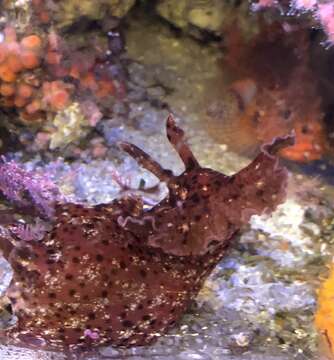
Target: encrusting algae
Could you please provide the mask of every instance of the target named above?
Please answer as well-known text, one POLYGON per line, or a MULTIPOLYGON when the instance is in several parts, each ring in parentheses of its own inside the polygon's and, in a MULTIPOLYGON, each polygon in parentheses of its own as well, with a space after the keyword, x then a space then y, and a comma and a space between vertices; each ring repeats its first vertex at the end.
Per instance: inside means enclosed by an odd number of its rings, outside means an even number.
POLYGON ((318 296, 318 308, 315 317, 315 324, 317 328, 323 336, 321 340, 322 346, 323 348, 328 349, 332 356, 331 359, 334 359, 334 294, 334 266, 332 265, 329 276, 322 285, 319 291, 318 296))
POLYGON ((275 154, 282 148, 293 143, 293 137, 278 138, 270 144, 264 146, 260 154, 245 168, 231 177, 200 166, 183 139, 183 131, 177 127, 171 115, 167 122, 167 137, 184 162, 185 170, 180 176, 174 176, 171 171, 164 169, 147 154, 132 144, 122 143, 120 147, 166 184, 169 191, 167 197, 153 207, 145 204, 143 198, 129 195, 109 203, 90 207, 65 201, 55 186, 32 173, 22 170, 13 162, 0 164, 0 189, 3 195, 24 212, 34 215, 33 220, 26 224, 19 223, 14 220, 2 225, 0 243, 4 255, 13 268, 14 278, 6 294, 18 319, 17 324, 2 333, 3 341, 30 347, 70 350, 110 344, 120 346, 146 345, 175 325, 200 290, 205 280, 226 252, 226 248, 243 225, 255 214, 270 213, 284 200, 286 193, 287 171, 279 165, 275 154))

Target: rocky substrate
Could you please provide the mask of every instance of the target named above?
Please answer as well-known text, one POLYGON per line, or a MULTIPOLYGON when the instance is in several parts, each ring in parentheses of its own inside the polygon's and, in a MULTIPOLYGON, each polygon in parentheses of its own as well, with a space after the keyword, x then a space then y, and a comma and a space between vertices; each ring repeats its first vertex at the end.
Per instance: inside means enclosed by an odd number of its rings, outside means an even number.
MULTIPOLYGON (((295 174, 291 176, 287 201, 277 209, 271 218, 254 217, 248 228, 232 246, 229 254, 221 263, 206 283, 197 300, 176 328, 152 346, 128 349, 102 348, 93 354, 85 355, 84 359, 94 359, 231 360, 314 360, 318 357, 316 332, 313 326, 313 316, 316 305, 316 289, 319 285, 319 277, 326 274, 326 263, 330 261, 333 244, 334 211, 330 201, 332 191, 330 187, 305 176, 295 174)), ((93 204, 109 201, 122 194, 123 189, 116 181, 110 180, 115 173, 120 174, 125 182, 137 191, 154 187, 157 181, 152 175, 140 169, 136 164, 117 149, 116 143, 120 140, 132 141, 149 153, 166 167, 177 173, 182 171, 181 163, 165 140, 164 131, 164 120, 169 111, 175 113, 178 121, 185 130, 192 148, 201 164, 231 174, 247 164, 250 160, 231 153, 225 144, 215 142, 208 136, 205 125, 201 120, 206 102, 221 98, 224 89, 222 85, 228 77, 220 67, 221 52, 213 47, 207 47, 187 37, 178 36, 166 26, 146 20, 144 16, 132 19, 126 34, 129 60, 129 105, 116 104, 113 110, 114 116, 101 121, 93 138, 86 141, 86 146, 72 163, 62 157, 46 162, 44 156, 36 156, 28 161, 22 153, 11 154, 14 158, 24 159, 26 167, 48 173, 60 186, 64 194, 74 200, 93 204), (97 143, 101 143, 106 151, 94 157, 90 151, 97 143)), ((0 358, 5 360, 64 359, 66 355, 14 348, 10 346, 0 346, 0 358)), ((8 286, 11 273, 6 262, 2 260, 0 264, 0 293, 8 286)), ((164 187, 158 187, 156 192, 150 194, 150 199, 153 204, 164 196, 164 187)), ((8 325, 8 313, 3 311, 2 326, 8 325)))

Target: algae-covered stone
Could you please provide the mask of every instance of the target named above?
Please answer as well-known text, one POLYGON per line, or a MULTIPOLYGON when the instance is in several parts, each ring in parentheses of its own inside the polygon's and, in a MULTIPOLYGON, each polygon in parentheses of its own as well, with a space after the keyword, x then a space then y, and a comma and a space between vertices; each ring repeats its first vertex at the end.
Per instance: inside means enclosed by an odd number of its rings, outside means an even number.
POLYGON ((61 0, 58 5, 57 13, 55 15, 58 20, 59 26, 65 26, 70 25, 75 22, 82 17, 85 17, 94 20, 99 20, 107 16, 112 16, 118 18, 122 18, 132 7, 135 3, 135 0, 100 0, 96 1, 88 0, 61 0))
POLYGON ((189 23, 198 27, 201 28, 213 31, 219 30, 223 25, 225 18, 226 14, 223 3, 217 2, 218 3, 213 3, 206 9, 198 8, 194 8, 189 11, 188 17, 189 23))
POLYGON ((226 15, 224 9, 225 8, 224 1, 220 0, 195 1, 193 0, 160 0, 157 6, 157 10, 160 15, 178 27, 185 28, 191 24, 200 28, 214 31, 218 31, 222 26, 226 15))
POLYGON ((248 2, 243 2, 240 4, 223 0, 159 0, 156 7, 158 14, 177 27, 178 27, 193 34, 193 28, 195 28, 221 35, 226 29, 234 24, 238 24, 242 31, 249 32, 254 32, 254 28, 257 28, 256 23, 249 12, 249 6, 248 2))
POLYGON ((89 124, 87 120, 83 115, 81 111, 80 107, 78 103, 73 103, 64 110, 58 113, 55 117, 53 121, 53 125, 56 130, 51 136, 50 143, 50 149, 60 148, 79 140, 87 134, 87 129, 89 128, 89 124))

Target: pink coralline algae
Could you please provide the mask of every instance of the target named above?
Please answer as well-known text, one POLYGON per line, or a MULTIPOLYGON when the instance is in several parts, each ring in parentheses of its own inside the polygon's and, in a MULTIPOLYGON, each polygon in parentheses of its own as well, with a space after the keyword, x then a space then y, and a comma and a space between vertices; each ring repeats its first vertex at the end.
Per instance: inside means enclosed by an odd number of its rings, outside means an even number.
POLYGON ((57 187, 47 178, 36 173, 28 172, 24 170, 13 161, 7 162, 3 157, 0 167, 0 191, 3 195, 3 196, 17 207, 23 209, 28 210, 38 216, 49 219, 53 216, 55 203, 61 200, 62 197, 57 187))
POLYGON ((167 122, 167 137, 184 162, 185 170, 180 176, 174 176, 171 171, 164 169, 147 154, 133 144, 121 143, 122 148, 167 185, 169 193, 164 200, 152 207, 147 207, 141 198, 130 195, 107 204, 90 207, 72 203, 57 202, 51 224, 43 239, 23 241, 16 237, 12 228, 20 224, 2 225, 5 230, 10 227, 11 231, 2 231, 0 244, 5 256, 14 270, 14 278, 6 293, 18 320, 17 324, 2 334, 2 341, 32 347, 66 350, 87 349, 98 345, 130 346, 147 344, 175 325, 199 291, 204 281, 224 255, 231 240, 252 215, 271 212, 284 200, 287 177, 287 171, 280 166, 275 155, 278 150, 293 143, 293 137, 279 138, 272 143, 263 147, 261 152, 251 164, 233 176, 227 176, 211 169, 201 167, 183 140, 183 131, 176 126, 170 116, 167 122))
POLYGON ((260 0, 252 4, 252 8, 257 11, 258 10, 262 10, 268 8, 277 8, 282 12, 290 15, 296 12, 303 13, 309 13, 313 14, 314 18, 318 21, 326 34, 328 39, 328 44, 332 46, 334 42, 334 1, 310 0, 293 0, 289 1, 279 0, 260 0))
POLYGON ((328 35, 329 40, 332 44, 334 41, 334 2, 328 2, 330 3, 319 4, 318 7, 317 13, 316 13, 325 31, 328 35))

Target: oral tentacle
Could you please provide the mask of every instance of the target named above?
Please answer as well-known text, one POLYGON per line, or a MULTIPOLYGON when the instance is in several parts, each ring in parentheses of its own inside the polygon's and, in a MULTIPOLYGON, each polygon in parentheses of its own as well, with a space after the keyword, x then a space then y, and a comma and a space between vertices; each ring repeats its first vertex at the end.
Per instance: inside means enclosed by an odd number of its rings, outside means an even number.
POLYGON ((194 155, 187 144, 185 143, 184 138, 184 131, 178 127, 175 123, 174 117, 170 114, 167 119, 167 137, 169 141, 177 152, 185 165, 186 171, 189 171, 200 166, 194 155))
POLYGON ((264 152, 271 155, 275 155, 281 150, 287 147, 291 146, 295 144, 295 133, 293 132, 283 137, 278 137, 273 140, 272 143, 267 144, 263 145, 262 150, 264 152))
POLYGON ((163 168, 159 163, 152 159, 152 157, 135 145, 127 142, 120 142, 119 144, 120 148, 126 152, 138 162, 138 164, 152 173, 161 181, 168 182, 172 175, 172 172, 163 168))

